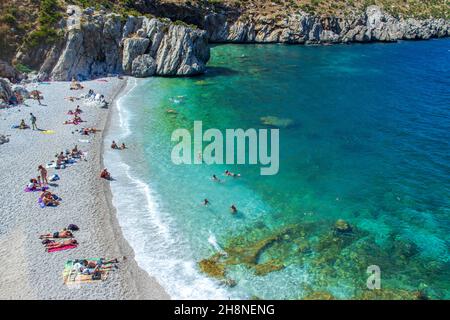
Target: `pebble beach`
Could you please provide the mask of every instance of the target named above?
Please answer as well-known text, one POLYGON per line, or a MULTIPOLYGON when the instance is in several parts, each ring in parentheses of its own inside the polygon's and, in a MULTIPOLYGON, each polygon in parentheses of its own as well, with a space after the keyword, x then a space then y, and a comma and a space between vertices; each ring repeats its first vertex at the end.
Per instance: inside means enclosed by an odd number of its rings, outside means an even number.
POLYGON ((102 152, 103 148, 103 136, 114 101, 123 92, 127 79, 105 78, 105 79, 83 82, 83 90, 70 90, 70 82, 31 83, 25 86, 28 91, 39 90, 44 98, 39 105, 37 100, 27 99, 23 105, 0 110, 0 134, 8 138, 0 146, 0 209, 0 253, 2 257, 3 271, 0 275, 0 299, 170 299, 160 285, 136 264, 133 251, 123 237, 112 204, 109 184, 115 182, 100 179, 99 174, 103 166, 102 152), (75 145, 86 154, 86 159, 64 169, 48 169, 48 177, 56 173, 61 178, 49 189, 62 199, 59 206, 41 208, 38 203, 39 192, 23 192, 30 179, 39 175, 37 168, 54 160, 56 154, 67 149, 71 150, 75 145), (64 285, 62 274, 65 262, 72 259, 96 258, 119 258, 118 269, 111 271, 106 281, 70 286, 64 285), (60 230, 70 224, 76 225, 81 229, 73 234, 79 244, 75 249, 49 253, 42 244, 39 235, 60 230), (68 97, 78 97, 90 90, 104 95, 109 104, 107 108, 91 105, 85 105, 83 100, 69 101, 68 97), (85 121, 79 125, 63 124, 72 117, 66 113, 75 109, 78 104, 83 111, 81 118, 85 121), (11 128, 23 119, 30 126, 30 112, 36 116, 38 130, 21 130, 11 128), (83 137, 79 131, 83 126, 100 130, 95 134, 83 137))

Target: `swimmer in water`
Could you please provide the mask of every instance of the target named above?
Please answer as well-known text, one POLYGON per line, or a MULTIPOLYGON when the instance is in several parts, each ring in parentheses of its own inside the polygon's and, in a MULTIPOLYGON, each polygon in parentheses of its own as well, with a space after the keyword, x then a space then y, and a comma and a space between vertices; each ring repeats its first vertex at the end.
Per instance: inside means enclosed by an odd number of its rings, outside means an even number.
POLYGON ((227 176, 230 176, 236 178, 236 177, 240 177, 240 174, 236 174, 231 172, 228 170, 226 170, 224 174, 227 176))
POLYGON ((236 214, 237 213, 237 209, 235 205, 233 203, 230 208, 232 214, 236 214))
POLYGON ((203 202, 203 204, 204 206, 208 206, 210 204, 209 200, 205 198, 203 202))
POLYGON ((220 178, 219 180, 215 174, 213 174, 212 179, 214 181, 220 182, 220 178))

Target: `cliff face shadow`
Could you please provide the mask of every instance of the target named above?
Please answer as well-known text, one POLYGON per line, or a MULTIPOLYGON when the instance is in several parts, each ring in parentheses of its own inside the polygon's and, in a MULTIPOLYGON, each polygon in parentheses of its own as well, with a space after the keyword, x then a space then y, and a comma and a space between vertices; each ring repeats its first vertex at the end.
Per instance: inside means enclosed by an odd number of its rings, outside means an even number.
POLYGON ((220 76, 228 76, 235 75, 239 73, 238 71, 230 68, 224 67, 207 67, 205 74, 204 73, 203 77, 208 78, 220 76))

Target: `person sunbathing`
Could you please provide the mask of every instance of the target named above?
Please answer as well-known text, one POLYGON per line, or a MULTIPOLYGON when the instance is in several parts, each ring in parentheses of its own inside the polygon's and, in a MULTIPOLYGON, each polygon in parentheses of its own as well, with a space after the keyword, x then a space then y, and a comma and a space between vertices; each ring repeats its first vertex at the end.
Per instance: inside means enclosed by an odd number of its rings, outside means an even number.
POLYGON ((72 78, 71 87, 70 85, 70 90, 79 90, 84 88, 79 82, 74 79, 76 78, 72 78))
POLYGON ((100 175, 101 178, 109 180, 111 179, 111 175, 110 174, 107 170, 106 168, 104 169, 103 169, 100 175))
POLYGON ((69 239, 62 242, 55 242, 47 243, 46 246, 47 249, 53 249, 60 248, 71 245, 78 245, 78 244, 77 240, 73 239, 69 239))
POLYGON ((77 157, 81 155, 83 153, 79 150, 78 149, 77 145, 74 145, 76 146, 72 149, 71 154, 72 157, 77 157))
POLYGON ((41 239, 58 238, 72 238, 73 236, 73 235, 71 231, 64 228, 62 231, 57 231, 53 233, 49 233, 41 235, 40 236, 39 238, 41 239))
POLYGON ((57 160, 61 163, 65 163, 68 159, 64 154, 64 152, 62 152, 57 156, 57 160))
POLYGON ((108 260, 102 258, 98 260, 83 260, 82 262, 83 266, 91 269, 100 267, 103 269, 107 269, 112 268, 111 264, 115 264, 119 262, 117 258, 108 260))
POLYGON ((25 122, 24 119, 22 119, 19 125, 19 129, 27 129, 28 127, 25 122))
POLYGON ((78 104, 75 110, 75 114, 78 114, 82 113, 82 110, 81 110, 79 105, 78 104))
POLYGON ((40 185, 36 179, 32 178, 27 186, 29 190, 35 190, 40 187, 40 185))
POLYGON ((75 115, 72 121, 75 125, 76 124, 84 121, 76 114, 75 115))
POLYGON ((57 206, 59 205, 59 201, 57 200, 57 196, 53 194, 49 191, 43 191, 41 195, 42 202, 43 202, 45 206, 57 206))

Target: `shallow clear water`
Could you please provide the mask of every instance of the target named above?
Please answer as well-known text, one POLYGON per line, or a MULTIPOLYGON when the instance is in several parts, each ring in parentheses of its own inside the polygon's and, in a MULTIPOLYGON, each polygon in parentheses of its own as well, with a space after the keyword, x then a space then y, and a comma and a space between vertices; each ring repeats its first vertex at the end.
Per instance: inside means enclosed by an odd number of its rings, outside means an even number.
POLYGON ((114 152, 106 148, 106 164, 117 180, 112 183, 113 199, 125 235, 135 250, 139 264, 161 282, 174 298, 232 298, 297 299, 319 292, 327 292, 338 298, 374 298, 366 295, 366 270, 369 265, 380 265, 382 287, 405 299, 408 293, 420 290, 432 298, 450 298, 450 183, 450 40, 422 42, 320 47, 273 45, 222 45, 211 48, 212 57, 206 75, 193 78, 157 78, 132 82, 133 89, 120 100, 108 138, 126 142, 129 148, 126 152, 114 152), (272 116, 293 121, 292 125, 280 129, 280 172, 274 176, 259 176, 259 166, 239 165, 175 165, 170 161, 172 131, 178 128, 192 129, 194 120, 202 120, 204 128, 266 128, 260 117, 272 116), (237 250, 238 263, 225 262, 227 278, 237 281, 232 288, 200 272, 198 262, 213 255, 218 249, 212 242, 230 252, 235 248, 256 248, 252 263, 245 263, 237 250), (332 231, 337 219, 345 219, 354 231, 343 236, 332 231), (276 266, 275 271, 257 275, 258 265, 276 266), (225 169, 243 174, 241 178, 227 178, 222 175, 225 169), (230 215, 229 206, 235 203, 240 214, 230 215), (211 174, 219 175, 223 183, 211 182, 211 174), (207 197, 212 204, 206 208, 200 204, 207 197), (260 244, 274 237, 265 247, 260 244), (178 114, 166 113, 171 108, 178 114))

